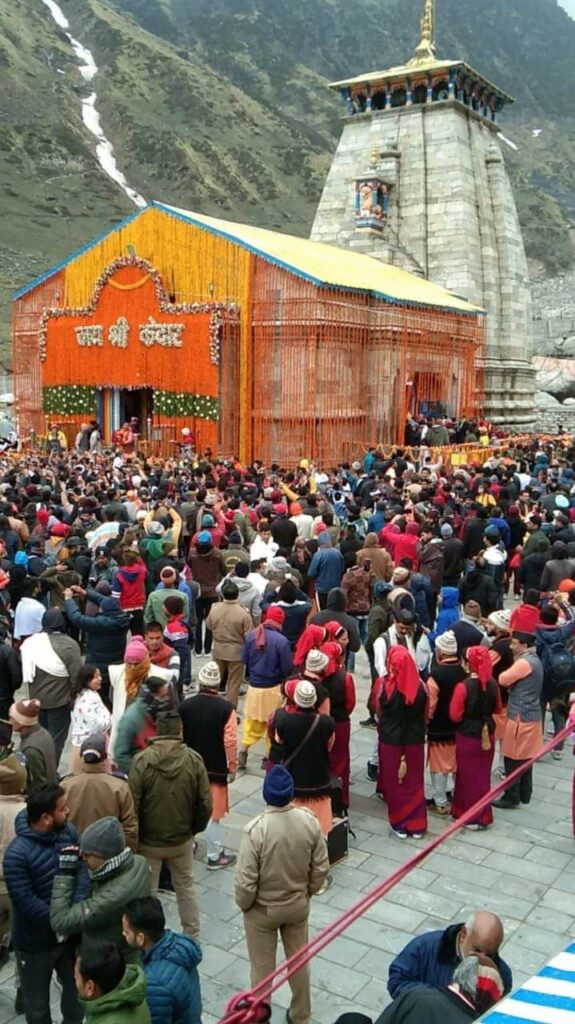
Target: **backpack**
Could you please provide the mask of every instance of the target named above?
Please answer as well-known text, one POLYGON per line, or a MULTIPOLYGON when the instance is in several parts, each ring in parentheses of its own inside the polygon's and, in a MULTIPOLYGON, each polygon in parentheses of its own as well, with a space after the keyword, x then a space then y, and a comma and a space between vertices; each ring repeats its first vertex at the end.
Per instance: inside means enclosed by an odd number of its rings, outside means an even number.
POLYGON ((570 688, 575 682, 575 659, 572 653, 566 647, 562 640, 557 640, 550 643, 542 643, 540 656, 544 672, 545 688, 555 693, 570 688))

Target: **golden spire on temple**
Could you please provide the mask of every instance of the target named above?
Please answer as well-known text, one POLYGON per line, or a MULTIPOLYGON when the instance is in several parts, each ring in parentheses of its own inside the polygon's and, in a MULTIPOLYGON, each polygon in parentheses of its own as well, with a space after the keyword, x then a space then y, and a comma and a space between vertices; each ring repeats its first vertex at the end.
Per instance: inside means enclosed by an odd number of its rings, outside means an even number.
POLYGON ((421 21, 421 33, 420 40, 415 52, 415 57, 409 62, 410 66, 426 63, 430 60, 435 60, 434 25, 434 0, 425 0, 423 13, 421 21))

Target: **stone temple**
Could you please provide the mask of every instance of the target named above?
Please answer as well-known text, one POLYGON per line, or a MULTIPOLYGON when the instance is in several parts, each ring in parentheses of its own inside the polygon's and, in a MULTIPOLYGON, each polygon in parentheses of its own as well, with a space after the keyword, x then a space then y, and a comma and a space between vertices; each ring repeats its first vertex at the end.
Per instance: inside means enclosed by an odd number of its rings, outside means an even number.
POLYGON ((426 0, 421 25, 421 37, 413 58, 402 66, 360 75, 331 85, 341 93, 345 108, 343 132, 328 175, 312 229, 311 239, 354 249, 428 278, 486 310, 485 364, 485 416, 495 423, 519 429, 533 426, 534 384, 531 302, 526 256, 514 199, 499 142, 499 114, 513 99, 461 60, 439 60, 434 50, 434 0, 426 0))

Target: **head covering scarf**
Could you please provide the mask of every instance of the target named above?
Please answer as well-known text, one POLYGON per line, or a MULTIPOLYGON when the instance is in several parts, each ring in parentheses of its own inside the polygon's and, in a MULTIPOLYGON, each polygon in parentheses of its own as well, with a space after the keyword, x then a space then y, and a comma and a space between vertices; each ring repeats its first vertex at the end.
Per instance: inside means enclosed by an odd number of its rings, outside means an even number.
POLYGON ((264 612, 262 616, 262 622, 255 628, 255 645, 257 650, 261 651, 265 649, 266 643, 266 633, 264 624, 273 629, 281 630, 285 619, 285 612, 277 605, 272 603, 264 612))
POLYGON ((313 624, 306 627, 297 642, 293 659, 294 665, 298 667, 303 665, 310 650, 315 647, 320 647, 328 638, 327 629, 323 626, 313 624))
POLYGON ((485 691, 488 683, 492 676, 493 670, 492 663, 487 649, 482 646, 474 646, 467 649, 466 655, 466 659, 469 665, 471 674, 475 676, 479 679, 481 690, 485 691))
POLYGON ((337 641, 342 642, 347 639, 347 632, 343 626, 337 621, 331 621, 325 624, 325 628, 330 641, 337 641))
POLYGON ((387 673, 385 683, 386 698, 390 699, 396 691, 402 696, 407 706, 413 704, 416 698, 420 684, 420 677, 414 661, 406 648, 398 645, 392 645, 389 650, 386 662, 387 673))
POLYGON ((336 672, 340 666, 343 656, 343 650, 341 644, 335 641, 328 641, 320 646, 320 650, 328 659, 328 664, 324 671, 324 675, 329 676, 336 672))

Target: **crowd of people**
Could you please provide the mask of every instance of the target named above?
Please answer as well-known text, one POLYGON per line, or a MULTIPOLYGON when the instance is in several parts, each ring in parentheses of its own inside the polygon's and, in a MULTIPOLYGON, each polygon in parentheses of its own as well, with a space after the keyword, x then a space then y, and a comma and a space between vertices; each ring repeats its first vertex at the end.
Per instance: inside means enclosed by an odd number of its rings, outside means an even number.
MULTIPOLYGON (((91 425, 67 451, 56 428, 47 450, 0 456, 0 923, 0 963, 14 950, 18 976, 17 1006, 29 1024, 50 1024, 50 979, 58 974, 64 1022, 199 1024, 201 925, 192 869, 197 837, 203 834, 207 870, 235 869, 235 899, 243 914, 253 985, 274 968, 278 932, 288 956, 307 940, 310 900, 331 885, 328 843, 335 816, 353 821, 350 768, 357 657, 364 651, 372 685, 362 725, 375 738, 367 769, 395 839, 423 839, 430 815, 466 819, 465 828, 480 832, 493 824, 493 806, 504 813, 531 802, 534 770, 512 774, 541 750, 548 709, 555 735, 566 727, 575 680, 575 445, 532 442, 497 448, 484 465, 447 465, 433 448, 445 439, 427 431, 417 463, 409 451, 371 449, 361 461, 321 469, 303 458, 295 469, 200 456, 142 459, 130 444, 105 452, 91 425), (263 771, 263 811, 246 827, 239 851, 226 850, 222 830, 235 778, 246 771, 263 771), (182 933, 167 930, 158 891, 174 891, 182 933), (486 802, 494 770, 511 781, 498 801, 486 802)), ((385 1024, 408 1020, 420 1000, 431 1000, 428 1019, 471 1020, 510 988, 510 971, 497 955, 504 934, 497 918, 481 913, 448 933, 420 937, 391 966, 385 1024)), ((307 1024, 311 1016, 309 972, 303 967, 292 979, 291 1024, 307 1024)))

